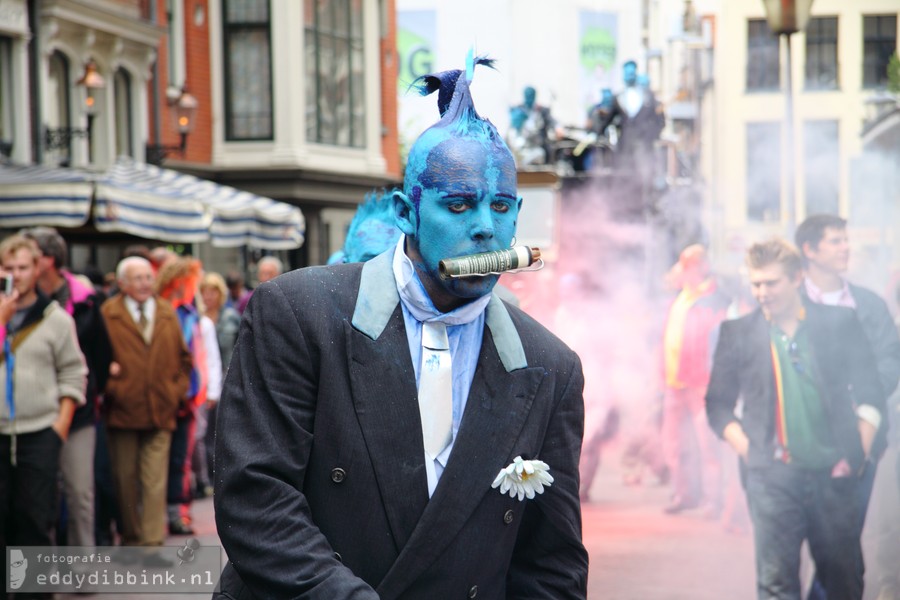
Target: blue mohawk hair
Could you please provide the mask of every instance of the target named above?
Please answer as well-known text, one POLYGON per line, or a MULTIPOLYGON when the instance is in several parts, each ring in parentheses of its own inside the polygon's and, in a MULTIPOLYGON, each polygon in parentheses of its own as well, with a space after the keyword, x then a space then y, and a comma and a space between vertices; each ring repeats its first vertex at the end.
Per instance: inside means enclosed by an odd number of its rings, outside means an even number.
POLYGON ((496 128, 490 121, 479 116, 475 108, 470 88, 476 65, 482 65, 494 69, 494 60, 483 56, 475 57, 471 48, 467 55, 465 70, 451 70, 422 76, 412 84, 423 96, 437 91, 440 120, 423 132, 410 149, 405 175, 404 190, 417 206, 419 201, 413 185, 428 168, 428 158, 434 148, 451 139, 466 139, 477 141, 490 153, 502 160, 513 161, 512 155, 496 128))
MULTIPOLYGON (((410 84, 410 89, 416 89, 420 95, 426 96, 438 90, 438 103, 439 113, 442 118, 449 108, 460 75, 465 71, 456 69, 420 76, 410 84)), ((495 60, 485 56, 471 57, 472 52, 470 50, 471 71, 467 60, 466 78, 468 82, 472 81, 474 66, 481 65, 494 69, 495 60)))

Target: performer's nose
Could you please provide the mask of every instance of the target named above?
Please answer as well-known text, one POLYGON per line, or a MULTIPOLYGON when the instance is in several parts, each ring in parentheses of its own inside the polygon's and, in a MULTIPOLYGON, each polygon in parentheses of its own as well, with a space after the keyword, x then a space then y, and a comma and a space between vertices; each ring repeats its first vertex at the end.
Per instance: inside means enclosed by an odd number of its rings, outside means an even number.
POLYGON ((494 224, 492 212, 489 204, 484 204, 477 207, 474 211, 472 227, 472 232, 473 238, 480 239, 490 239, 494 237, 494 224))

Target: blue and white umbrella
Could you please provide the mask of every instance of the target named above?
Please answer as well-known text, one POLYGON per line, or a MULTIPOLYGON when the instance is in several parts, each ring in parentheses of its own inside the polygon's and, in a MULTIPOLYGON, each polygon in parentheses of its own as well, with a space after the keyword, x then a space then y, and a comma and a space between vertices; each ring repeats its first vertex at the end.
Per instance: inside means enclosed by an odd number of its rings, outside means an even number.
POLYGON ((237 247, 245 245, 263 249, 295 249, 304 243, 305 223, 300 208, 172 170, 136 162, 124 156, 106 173, 99 175, 77 169, 37 165, 27 166, 0 164, 0 228, 12 229, 40 225, 60 227, 78 227, 86 224, 91 214, 97 229, 102 232, 123 232, 149 239, 180 243, 210 242, 217 247, 237 247))
POLYGON ((214 246, 224 247, 250 246, 267 249, 292 249, 301 246, 304 240, 305 224, 300 208, 172 170, 135 162, 129 158, 121 158, 97 183, 94 210, 94 223, 100 231, 126 231, 140 236, 179 242, 211 241, 214 246))
POLYGON ((41 225, 64 227, 78 227, 84 225, 89 218, 95 175, 76 169, 33 165, 25 166, 0 163, 0 228, 11 229, 41 225))
POLYGON ((146 168, 130 159, 120 159, 117 163, 97 181, 93 211, 94 223, 99 231, 107 232, 118 231, 150 239, 184 243, 204 242, 210 239, 209 231, 213 215, 199 199, 188 194, 179 183, 181 175, 175 171, 153 167, 146 168))

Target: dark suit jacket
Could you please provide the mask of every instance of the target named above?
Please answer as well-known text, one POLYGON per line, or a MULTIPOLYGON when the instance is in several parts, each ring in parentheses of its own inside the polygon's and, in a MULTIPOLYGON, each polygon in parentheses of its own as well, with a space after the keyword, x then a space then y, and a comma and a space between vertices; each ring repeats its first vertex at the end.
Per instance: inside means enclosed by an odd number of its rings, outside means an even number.
MULTIPOLYGON (((721 437, 726 426, 733 421, 739 421, 750 441, 747 467, 769 466, 775 458, 776 446, 775 425, 776 393, 770 346, 769 324, 759 309, 737 320, 723 322, 706 397, 707 416, 712 429, 721 437), (739 420, 733 412, 739 396, 744 400, 743 417, 739 420)), ((807 314, 805 325, 813 353, 813 370, 831 427, 831 434, 853 468, 858 469, 864 460, 855 408, 859 404, 872 405, 885 417, 885 402, 872 351, 854 312, 850 309, 826 306, 805 302, 807 314)))
POLYGON ((900 380, 900 340, 896 326, 885 301, 878 295, 870 290, 850 283, 849 288, 857 306, 856 313, 862 327, 867 336, 876 359, 882 389, 886 396, 891 396, 900 380))
POLYGON ((648 146, 653 144, 658 138, 665 124, 665 116, 658 110, 659 105, 651 91, 642 88, 643 102, 639 111, 630 117, 621 103, 624 92, 615 97, 612 108, 598 126, 598 135, 603 135, 610 124, 618 117, 620 130, 617 152, 628 155, 638 152, 646 152, 648 146))
POLYGON ((219 534, 230 560, 221 580, 222 598, 407 599, 465 598, 474 591, 478 598, 585 598, 588 556, 582 544, 577 470, 583 431, 582 371, 578 357, 530 317, 493 297, 487 310, 483 344, 463 419, 448 463, 432 498, 428 499, 417 391, 402 314, 388 253, 366 263, 309 268, 289 273, 259 287, 248 305, 218 411, 215 508, 219 534), (556 481, 541 496, 521 502, 490 488, 495 475, 518 455, 547 462, 556 481))

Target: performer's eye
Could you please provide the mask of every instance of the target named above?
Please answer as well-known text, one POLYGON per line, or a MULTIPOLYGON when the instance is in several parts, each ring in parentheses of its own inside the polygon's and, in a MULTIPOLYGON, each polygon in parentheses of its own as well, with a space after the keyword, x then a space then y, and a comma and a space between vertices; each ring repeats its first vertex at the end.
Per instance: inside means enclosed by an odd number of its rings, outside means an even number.
POLYGON ((452 212, 457 214, 465 212, 468 208, 467 204, 463 202, 455 202, 448 205, 448 209, 452 212))
POLYGON ((496 201, 491 204, 493 210, 500 213, 506 213, 509 211, 510 207, 508 203, 503 201, 496 201))

